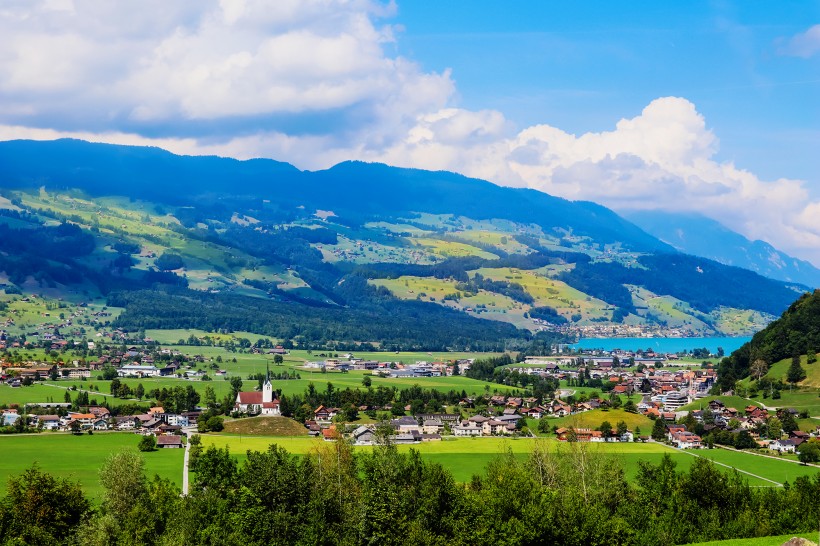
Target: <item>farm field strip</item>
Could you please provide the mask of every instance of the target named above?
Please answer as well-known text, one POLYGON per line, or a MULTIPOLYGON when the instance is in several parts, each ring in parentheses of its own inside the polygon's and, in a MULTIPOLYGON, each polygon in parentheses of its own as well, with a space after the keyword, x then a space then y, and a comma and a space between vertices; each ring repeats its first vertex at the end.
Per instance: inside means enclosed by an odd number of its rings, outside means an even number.
MULTIPOLYGON (((99 471, 109 454, 122 450, 136 451, 140 436, 132 433, 99 432, 92 435, 75 435, 59 433, 50 433, 15 435, 0 435, 0 451, 3 455, 3 462, 0 466, 0 496, 5 493, 9 477, 21 473, 35 463, 44 471, 57 476, 79 481, 87 495, 99 501, 103 491, 99 481, 99 471)), ((179 486, 182 482, 183 449, 161 449, 154 452, 140 454, 144 457, 146 476, 150 479, 156 474, 171 481, 179 486)))
POLYGON ((737 467, 721 462, 715 458, 702 455, 693 451, 679 450, 682 453, 696 457, 710 459, 716 465, 733 470, 759 481, 768 482, 766 483, 779 487, 783 487, 782 483, 763 477, 737 467))
MULTIPOLYGON (((753 454, 740 452, 728 452, 722 449, 691 451, 678 450, 661 443, 614 443, 610 444, 588 444, 594 452, 613 456, 621 463, 628 478, 634 481, 638 472, 638 462, 643 460, 657 465, 664 455, 670 455, 677 465, 678 470, 686 471, 697 457, 707 458, 723 468, 740 472, 752 487, 781 487, 785 481, 793 482, 798 476, 815 474, 818 469, 776 460, 769 461, 753 454)), ((439 463, 452 472, 458 481, 468 481, 473 474, 482 473, 491 460, 508 451, 523 459, 532 451, 537 442, 563 450, 569 449, 568 445, 551 438, 543 439, 524 438, 512 439, 494 437, 490 438, 462 438, 417 444, 396 446, 404 453, 414 448, 425 459, 439 463)), ((207 434, 202 437, 204 446, 228 447, 234 455, 243 459, 246 451, 264 451, 272 444, 277 444, 293 454, 303 455, 325 444, 321 439, 306 437, 293 437, 281 438, 219 434, 207 434)), ((355 446, 355 451, 372 451, 372 446, 355 446)))

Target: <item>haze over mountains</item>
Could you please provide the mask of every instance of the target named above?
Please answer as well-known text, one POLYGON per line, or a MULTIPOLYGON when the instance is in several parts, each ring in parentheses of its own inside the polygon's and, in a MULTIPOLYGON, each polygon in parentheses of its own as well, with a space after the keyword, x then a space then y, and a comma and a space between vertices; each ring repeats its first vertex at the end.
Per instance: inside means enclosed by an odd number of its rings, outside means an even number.
POLYGON ((526 340, 539 331, 596 335, 640 333, 652 327, 673 335, 745 334, 759 329, 783 311, 807 286, 765 278, 751 271, 685 254, 607 208, 591 202, 565 200, 532 190, 508 188, 452 173, 396 168, 380 164, 345 162, 323 171, 301 171, 286 163, 262 159, 243 161, 213 157, 178 156, 159 149, 60 140, 47 142, 13 141, 0 143, 0 183, 6 204, 0 201, 0 236, 13 243, 0 258, 0 283, 15 291, 81 299, 106 297, 110 305, 124 308, 117 325, 130 329, 155 328, 247 329, 279 338, 321 342, 351 340, 398 348, 495 347, 509 339, 526 340))
POLYGON ((753 241, 727 228, 718 222, 702 215, 661 211, 626 211, 622 215, 649 233, 682 252, 711 259, 724 264, 745 268, 770 278, 799 283, 814 287, 820 286, 820 270, 808 262, 791 256, 760 240, 753 241))

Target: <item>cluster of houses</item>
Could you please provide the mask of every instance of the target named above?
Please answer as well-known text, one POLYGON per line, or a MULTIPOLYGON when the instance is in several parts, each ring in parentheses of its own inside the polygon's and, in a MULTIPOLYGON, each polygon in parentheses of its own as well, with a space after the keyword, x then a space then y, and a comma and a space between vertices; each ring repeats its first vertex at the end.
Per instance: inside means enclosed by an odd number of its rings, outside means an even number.
MULTIPOLYGON (((516 425, 523 416, 514 412, 494 417, 488 417, 477 415, 463 420, 459 414, 434 413, 429 414, 425 413, 414 416, 403 416, 389 421, 390 431, 390 441, 397 444, 436 441, 441 440, 442 436, 449 434, 456 436, 488 436, 509 435, 516 432, 516 425)), ((314 418, 305 424, 313 435, 320 435, 327 440, 334 440, 345 435, 331 421, 339 410, 321 406, 314 411, 314 418)), ((362 425, 346 434, 357 444, 362 445, 373 444, 376 434, 376 425, 362 425)))
MULTIPOLYGON (((161 348, 153 352, 146 349, 133 346, 123 350, 116 349, 107 354, 103 354, 90 361, 73 360, 66 362, 51 363, 36 361, 17 363, 0 361, 0 384, 5 383, 12 387, 19 387, 24 379, 29 378, 33 380, 46 379, 53 375, 65 379, 89 379, 98 375, 105 367, 113 367, 120 378, 176 377, 196 378, 206 374, 201 370, 193 369, 194 365, 205 362, 205 358, 200 355, 189 357, 176 350, 161 348)), ((94 342, 85 342, 92 348, 94 342)))
POLYGON ((65 415, 51 414, 21 414, 15 408, 4 410, 0 414, 0 426, 13 426, 21 419, 25 419, 27 426, 47 431, 59 431, 79 433, 98 431, 124 431, 156 436, 158 447, 171 448, 182 447, 181 437, 185 428, 195 425, 199 412, 187 412, 180 414, 168 413, 161 407, 152 407, 146 414, 122 416, 113 416, 106 407, 90 406, 83 412, 68 411, 65 415))
POLYGON ((405 364, 400 362, 369 360, 356 358, 351 355, 346 355, 342 358, 328 358, 324 360, 306 362, 304 367, 310 369, 322 369, 326 371, 347 371, 360 370, 369 371, 375 375, 398 378, 437 377, 454 375, 457 365, 460 373, 468 370, 474 359, 463 359, 447 362, 437 362, 418 361, 413 364, 405 364))

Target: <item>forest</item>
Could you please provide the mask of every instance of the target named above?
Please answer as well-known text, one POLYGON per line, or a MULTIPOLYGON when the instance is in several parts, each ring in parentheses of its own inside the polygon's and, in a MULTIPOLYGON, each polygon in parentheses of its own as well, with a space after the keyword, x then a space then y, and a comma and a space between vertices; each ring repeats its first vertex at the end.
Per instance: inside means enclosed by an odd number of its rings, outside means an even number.
POLYGON ((666 545, 813 531, 820 515, 820 477, 802 477, 782 488, 751 488, 739 474, 722 472, 708 459, 697 458, 686 472, 678 469, 668 454, 656 464, 640 461, 636 479, 628 480, 617 460, 584 443, 538 444, 526 459, 503 453, 487 465, 486 472, 461 485, 438 463, 423 460, 417 451, 402 452, 386 442, 368 451, 356 451, 345 442, 323 443, 306 456, 295 456, 274 444, 265 452, 248 452, 240 465, 226 449, 204 448, 194 435, 191 450, 192 486, 186 497, 170 481, 145 476, 143 459, 135 451, 113 453, 99 472, 105 494, 99 507, 85 497, 78 483, 46 474, 35 466, 10 479, 7 495, 0 500, 0 544, 108 544, 311 545, 500 545, 539 544, 572 545, 666 545))
POLYGON ((184 289, 145 290, 111 293, 108 305, 127 308, 115 322, 115 326, 131 331, 146 329, 196 328, 211 331, 226 329, 233 331, 251 331, 275 338, 293 340, 308 348, 336 340, 368 342, 380 342, 386 350, 435 351, 450 350, 503 351, 504 340, 519 340, 522 347, 527 344, 529 334, 504 323, 480 320, 431 303, 411 301, 404 302, 385 295, 368 286, 361 277, 351 276, 346 283, 348 290, 357 290, 353 285, 358 283, 362 291, 372 291, 372 297, 360 300, 356 305, 346 308, 319 308, 230 294, 210 294, 184 289))
POLYGON ((753 336, 752 340, 742 346, 719 363, 719 385, 725 390, 733 388, 735 381, 749 376, 751 364, 760 359, 768 366, 781 360, 799 355, 814 353, 820 348, 820 291, 816 290, 811 293, 805 293, 784 312, 781 317, 753 336))

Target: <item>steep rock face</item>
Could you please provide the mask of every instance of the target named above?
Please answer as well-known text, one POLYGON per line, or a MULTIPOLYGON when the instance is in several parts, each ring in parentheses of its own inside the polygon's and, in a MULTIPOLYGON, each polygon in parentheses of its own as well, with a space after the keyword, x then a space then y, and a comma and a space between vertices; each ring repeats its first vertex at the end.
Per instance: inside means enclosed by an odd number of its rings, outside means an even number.
POLYGON ((820 287, 820 271, 810 263, 790 256, 776 249, 766 242, 758 240, 752 241, 729 229, 718 222, 699 214, 688 214, 654 211, 630 211, 622 214, 627 218, 651 234, 682 252, 711 259, 724 264, 744 268, 774 279, 798 283, 813 287, 820 287))

